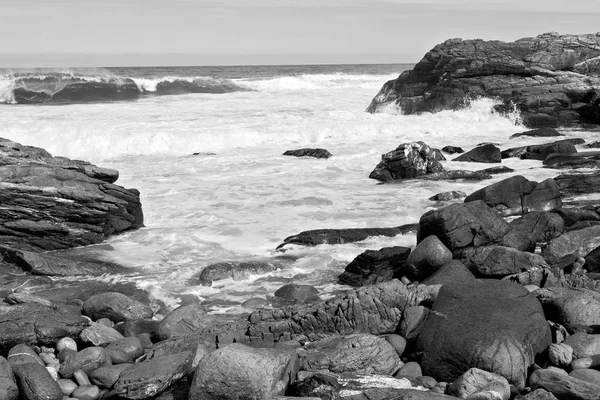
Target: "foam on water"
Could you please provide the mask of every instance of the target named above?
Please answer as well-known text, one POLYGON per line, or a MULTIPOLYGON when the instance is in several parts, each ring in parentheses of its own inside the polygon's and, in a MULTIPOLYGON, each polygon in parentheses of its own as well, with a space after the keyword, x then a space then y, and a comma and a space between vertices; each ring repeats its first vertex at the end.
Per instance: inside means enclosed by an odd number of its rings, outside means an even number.
MULTIPOLYGON (((442 191, 461 190, 468 193, 505 177, 501 175, 485 182, 452 182, 410 181, 393 185, 379 185, 367 177, 382 155, 403 142, 421 140, 434 147, 453 145, 468 149, 481 142, 495 142, 502 148, 538 143, 540 139, 522 138, 509 140, 509 135, 526 129, 518 125, 518 115, 504 116, 492 112, 493 100, 479 99, 463 110, 417 115, 367 114, 364 109, 390 75, 301 74, 296 76, 238 79, 235 84, 249 84, 254 91, 222 94, 194 94, 147 98, 132 102, 46 106, 0 106, 1 136, 23 143, 47 148, 52 154, 87 160, 120 171, 119 185, 140 189, 146 228, 111 238, 105 244, 68 251, 73 254, 90 255, 131 267, 131 274, 102 278, 133 282, 173 308, 183 296, 195 296, 211 303, 214 312, 238 312, 243 301, 253 296, 272 300, 275 289, 288 282, 314 284, 326 298, 345 288, 335 281, 348 262, 365 250, 397 245, 414 246, 416 241, 414 233, 393 238, 377 237, 358 243, 312 247, 288 246, 283 254, 274 250, 286 237, 308 229, 339 228, 390 227, 417 222, 423 213, 435 205, 427 198, 442 191), (278 271, 237 282, 231 280, 217 281, 211 288, 190 283, 208 265, 219 261, 270 260, 282 265, 278 271), (329 160, 303 159, 281 156, 285 150, 303 147, 325 147, 334 155, 329 160)), ((541 168, 540 161, 507 159, 502 162, 531 179, 542 180, 557 172, 541 168)), ((482 169, 482 165, 444 161, 448 169, 482 169)), ((570 132, 569 136, 593 138, 592 132, 570 132)))

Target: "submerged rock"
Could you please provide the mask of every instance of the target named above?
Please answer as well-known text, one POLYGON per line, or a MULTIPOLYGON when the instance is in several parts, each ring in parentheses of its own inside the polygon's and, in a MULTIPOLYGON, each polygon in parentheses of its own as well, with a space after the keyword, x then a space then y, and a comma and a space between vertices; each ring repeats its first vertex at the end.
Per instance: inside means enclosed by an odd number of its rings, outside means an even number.
POLYGON ((524 136, 537 137, 547 137, 564 136, 555 129, 548 127, 536 129, 514 134, 510 136, 510 139, 524 136))
POLYGON ((283 153, 284 156, 305 157, 311 157, 321 159, 321 158, 326 159, 332 156, 332 155, 328 150, 320 148, 302 148, 304 149, 288 150, 283 153))
POLYGON ((539 127, 573 123, 600 123, 599 91, 600 83, 600 64, 596 61, 600 54, 600 33, 580 35, 560 35, 556 33, 546 33, 533 38, 525 38, 512 42, 452 39, 436 46, 411 70, 403 72, 399 77, 386 83, 372 101, 366 111, 374 113, 399 108, 406 114, 463 108, 471 99, 483 96, 501 99, 502 104, 495 106, 496 111, 510 113, 516 108, 520 113, 526 126, 539 127))
POLYGON ((128 189, 112 184, 118 176, 117 171, 100 168, 86 162, 74 161, 60 157, 53 157, 45 150, 0 139, 0 201, 3 205, 0 215, 0 240, 6 246, 28 250, 56 250, 98 243, 104 240, 107 236, 143 226, 143 216, 138 190, 128 189))

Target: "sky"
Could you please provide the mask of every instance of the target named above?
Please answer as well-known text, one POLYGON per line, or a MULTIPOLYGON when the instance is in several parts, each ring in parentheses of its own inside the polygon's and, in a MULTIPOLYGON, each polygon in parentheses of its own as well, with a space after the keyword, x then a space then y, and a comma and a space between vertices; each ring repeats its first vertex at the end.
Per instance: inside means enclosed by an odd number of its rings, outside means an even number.
POLYGON ((268 0, 0 0, 0 27, 4 37, 0 40, 0 68, 37 67, 89 67, 163 65, 329 64, 352 63, 417 63, 430 48, 450 38, 498 40, 508 41, 552 31, 563 33, 594 33, 600 31, 600 0, 268 0))

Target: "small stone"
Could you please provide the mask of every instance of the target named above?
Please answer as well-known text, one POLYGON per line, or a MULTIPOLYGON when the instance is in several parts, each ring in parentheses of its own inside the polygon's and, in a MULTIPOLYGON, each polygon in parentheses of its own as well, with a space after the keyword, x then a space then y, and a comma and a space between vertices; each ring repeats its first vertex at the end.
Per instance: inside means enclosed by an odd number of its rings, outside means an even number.
POLYGON ((109 319, 107 318, 101 318, 97 320, 96 323, 103 325, 110 328, 113 328, 115 324, 109 319))
POLYGON ((57 382, 62 391, 63 395, 68 396, 70 396, 77 387, 78 385, 70 379, 59 379, 57 382))
POLYGON ((56 347, 57 351, 60 352, 64 349, 67 348, 72 350, 76 352, 78 351, 77 344, 74 339, 73 339, 69 337, 64 337, 57 342, 56 347))
POLYGON ((92 383, 102 388, 112 389, 114 385, 118 380, 121 373, 126 369, 134 365, 132 364, 118 364, 99 368, 91 372, 89 376, 91 383, 92 383))
POLYGON ((406 363, 399 371, 394 374, 394 377, 401 378, 403 377, 412 378, 422 377, 422 371, 420 365, 416 362, 412 361, 406 363))
POLYGON ((573 358, 573 348, 569 345, 564 343, 556 344, 552 343, 549 347, 549 359, 552 364, 558 367, 563 368, 568 366, 572 362, 573 358))
POLYGON ((83 385, 76 388, 71 395, 74 398, 81 400, 95 400, 99 398, 100 394, 100 390, 97 386, 93 385, 83 385))

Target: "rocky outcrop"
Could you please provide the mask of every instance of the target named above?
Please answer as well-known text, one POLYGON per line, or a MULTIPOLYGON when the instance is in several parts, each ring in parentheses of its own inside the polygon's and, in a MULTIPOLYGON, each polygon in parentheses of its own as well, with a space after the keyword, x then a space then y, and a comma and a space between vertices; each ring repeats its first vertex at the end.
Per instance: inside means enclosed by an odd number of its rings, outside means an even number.
POLYGON ((366 110, 373 113, 399 107, 404 114, 462 108, 470 99, 482 96, 498 98, 501 102, 495 109, 502 112, 510 112, 516 107, 527 126, 536 127, 573 123, 600 123, 600 62, 600 33, 580 35, 560 35, 556 33, 546 33, 533 38, 525 38, 512 42, 452 39, 436 46, 412 69, 401 74, 396 80, 387 81, 366 110))
POLYGON ((422 141, 406 143, 401 144, 394 150, 382 155, 382 159, 368 177, 381 181, 414 178, 429 174, 436 173, 444 171, 440 161, 445 159, 439 150, 431 148, 422 141))
POLYGON ((4 205, 0 211, 0 242, 11 247, 27 250, 53 250, 93 244, 103 241, 107 236, 143 226, 143 216, 138 191, 134 189, 126 189, 113 183, 118 177, 118 171, 106 169, 81 161, 75 161, 60 157, 53 157, 43 149, 23 145, 0 138, 0 202, 4 205))
POLYGON ((411 251, 409 247, 395 246, 393 247, 386 247, 379 250, 367 250, 356 257, 351 263, 346 266, 345 271, 337 278, 340 283, 356 287, 388 281, 394 278, 401 278, 403 273, 403 267, 411 251))

